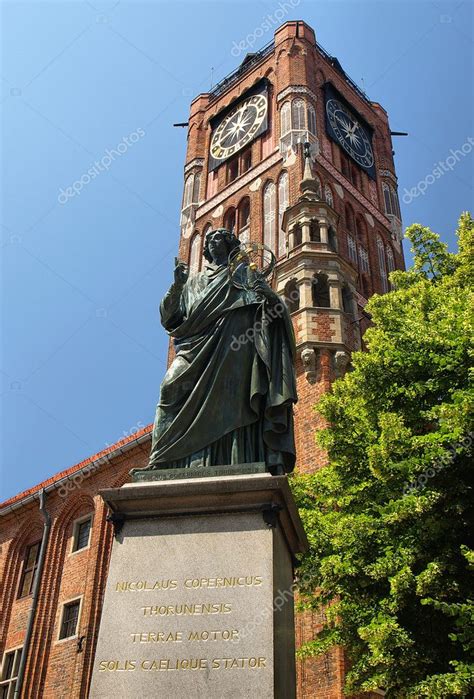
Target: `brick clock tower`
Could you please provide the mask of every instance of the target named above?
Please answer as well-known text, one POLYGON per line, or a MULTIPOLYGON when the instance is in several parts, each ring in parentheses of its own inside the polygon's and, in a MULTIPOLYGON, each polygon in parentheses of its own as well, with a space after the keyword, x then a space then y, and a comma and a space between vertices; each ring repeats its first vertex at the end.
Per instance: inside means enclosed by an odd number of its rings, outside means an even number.
MULTIPOLYGON (((313 30, 303 22, 293 21, 277 29, 273 42, 257 53, 247 55, 237 70, 191 104, 181 220, 180 257, 196 272, 201 264, 205 232, 223 226, 234 231, 241 240, 267 244, 277 257, 272 283, 289 305, 297 342, 297 382, 299 401, 294 409, 298 471, 311 474, 325 464, 325 453, 316 446, 315 433, 322 425, 313 407, 335 378, 346 370, 353 350, 363 347, 363 333, 370 320, 363 309, 369 296, 389 289, 388 272, 403 265, 400 216, 389 126, 385 109, 366 98, 337 62, 317 44, 313 30)), ((34 699, 82 698, 88 697, 113 536, 100 490, 123 486, 130 478, 130 469, 146 467, 150 450, 151 424, 94 455, 0 504, 0 661, 0 696, 34 699)), ((344 654, 338 649, 327 655, 298 664, 298 699, 342 699, 345 668, 344 654)), ((313 638, 322 621, 312 614, 296 618, 296 644, 313 638)))
MULTIPOLYGON (((294 411, 298 471, 312 473, 324 464, 325 456, 313 438, 321 423, 313 408, 319 396, 330 388, 331 382, 346 371, 352 351, 363 347, 363 333, 370 319, 363 310, 369 296, 389 290, 388 272, 404 267, 401 239, 401 224, 388 115, 378 103, 370 101, 343 70, 338 60, 327 53, 316 41, 314 31, 302 21, 285 22, 275 33, 274 40, 259 52, 248 54, 239 67, 210 91, 195 98, 191 104, 181 220, 180 258, 189 263, 192 274, 201 268, 204 236, 210 230, 221 226, 233 231, 241 240, 263 243, 272 249, 277 259, 272 285, 286 299, 292 315, 297 345, 297 380, 299 401, 294 411)), ((324 699, 342 696, 344 655, 337 651, 327 657, 306 662, 299 667, 298 696, 324 699)), ((311 638, 318 629, 318 620, 308 616, 297 620, 297 643, 311 638)))

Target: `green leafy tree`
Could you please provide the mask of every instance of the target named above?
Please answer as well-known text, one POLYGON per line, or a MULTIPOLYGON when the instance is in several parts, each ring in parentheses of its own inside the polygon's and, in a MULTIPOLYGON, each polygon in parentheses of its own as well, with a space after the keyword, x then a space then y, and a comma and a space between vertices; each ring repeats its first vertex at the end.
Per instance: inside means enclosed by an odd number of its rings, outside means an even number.
POLYGON ((458 230, 459 251, 453 255, 431 230, 416 223, 406 230, 415 258, 410 271, 391 273, 392 292, 372 298, 367 307, 374 324, 364 335, 368 350, 353 354, 352 368, 316 406, 330 425, 317 436, 329 456, 329 464, 313 475, 299 475, 291 479, 310 543, 310 551, 301 562, 298 584, 302 600, 308 607, 325 613, 325 630, 300 650, 303 657, 323 653, 336 644, 346 647, 350 667, 346 684, 347 694, 383 688, 387 697, 431 697, 474 696, 473 481, 474 470, 470 458, 473 438, 472 343, 473 326, 474 226, 470 214, 462 214, 458 230))

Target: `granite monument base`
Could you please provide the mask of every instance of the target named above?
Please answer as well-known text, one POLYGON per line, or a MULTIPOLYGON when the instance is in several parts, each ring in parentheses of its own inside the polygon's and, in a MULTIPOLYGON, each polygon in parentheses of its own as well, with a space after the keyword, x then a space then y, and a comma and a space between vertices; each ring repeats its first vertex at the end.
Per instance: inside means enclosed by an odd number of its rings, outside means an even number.
POLYGON ((111 511, 116 533, 112 552, 93 671, 90 695, 92 699, 112 698, 233 699, 256 697, 260 699, 291 699, 295 697, 295 661, 293 596, 292 592, 294 555, 306 549, 307 543, 286 476, 255 474, 126 484, 123 488, 104 490, 101 494, 111 511))

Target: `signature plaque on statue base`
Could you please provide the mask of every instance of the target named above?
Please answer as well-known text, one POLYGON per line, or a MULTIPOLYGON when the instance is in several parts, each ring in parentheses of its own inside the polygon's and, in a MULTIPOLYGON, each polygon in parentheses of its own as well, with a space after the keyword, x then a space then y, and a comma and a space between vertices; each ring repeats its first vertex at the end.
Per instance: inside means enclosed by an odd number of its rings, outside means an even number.
POLYGON ((184 480, 170 480, 127 484, 121 488, 105 490, 101 494, 111 511, 115 534, 89 696, 93 699, 140 697, 144 699, 159 697, 216 699, 254 697, 261 699, 290 699, 295 696, 294 620, 292 585, 294 557, 308 545, 285 475, 276 477, 265 472, 184 480))

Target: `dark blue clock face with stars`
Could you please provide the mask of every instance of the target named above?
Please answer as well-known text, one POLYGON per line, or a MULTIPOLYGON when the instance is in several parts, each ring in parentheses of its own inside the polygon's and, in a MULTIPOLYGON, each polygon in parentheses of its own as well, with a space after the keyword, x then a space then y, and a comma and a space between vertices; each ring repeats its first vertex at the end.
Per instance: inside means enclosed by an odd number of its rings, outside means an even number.
POLYGON ((373 129, 367 122, 346 100, 331 83, 327 82, 324 87, 325 118, 327 135, 341 147, 359 167, 363 169, 372 179, 376 180, 376 173, 374 152, 372 146, 372 139, 373 129))
POLYGON ((365 169, 371 168, 374 164, 374 157, 369 137, 365 129, 338 99, 329 99, 326 103, 326 111, 328 120, 338 141, 343 148, 359 165, 365 169))

